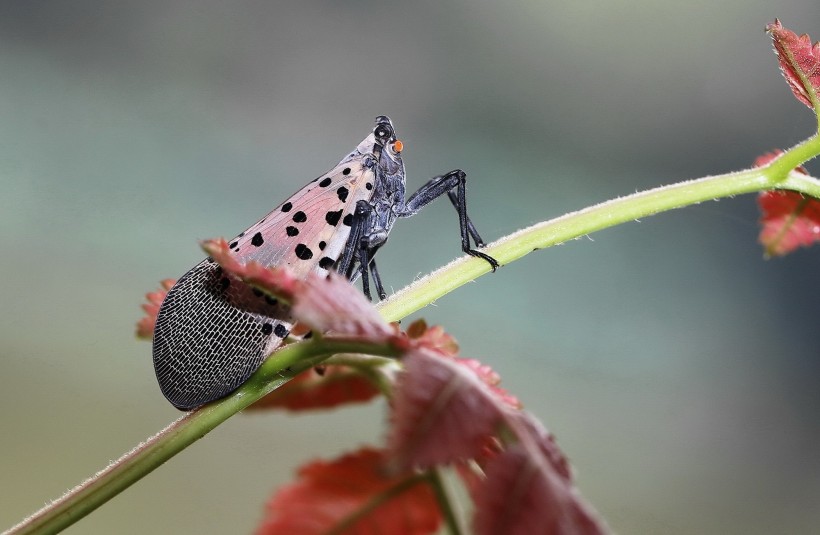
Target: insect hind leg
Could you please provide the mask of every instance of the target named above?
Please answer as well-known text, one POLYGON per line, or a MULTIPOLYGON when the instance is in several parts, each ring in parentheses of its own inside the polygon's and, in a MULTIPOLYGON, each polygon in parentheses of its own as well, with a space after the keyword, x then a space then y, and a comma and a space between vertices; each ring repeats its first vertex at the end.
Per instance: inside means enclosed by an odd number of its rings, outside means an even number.
MULTIPOLYGON (((473 240, 477 247, 484 247, 485 243, 478 233, 474 225, 465 212, 465 217, 468 231, 473 240)), ((447 192, 447 194, 453 206, 457 210, 459 210, 459 202, 458 198, 457 193, 451 190, 447 192)))
POLYGON ((425 206, 442 195, 447 194, 458 214, 462 248, 465 253, 475 257, 481 258, 489 263, 494 272, 499 266, 498 261, 486 254, 471 247, 470 238, 474 241, 477 247, 482 247, 484 243, 467 213, 466 202, 466 174, 460 168, 443 175, 439 176, 432 179, 409 197, 402 210, 398 212, 399 217, 409 217, 416 214, 425 206))

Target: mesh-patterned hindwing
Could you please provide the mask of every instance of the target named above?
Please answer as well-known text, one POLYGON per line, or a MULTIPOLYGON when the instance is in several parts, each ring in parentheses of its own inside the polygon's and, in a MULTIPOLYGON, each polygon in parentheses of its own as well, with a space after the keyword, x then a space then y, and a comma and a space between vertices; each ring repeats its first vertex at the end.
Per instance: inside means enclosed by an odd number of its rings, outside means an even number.
POLYGON ((244 382, 259 367, 266 356, 279 345, 290 329, 288 308, 258 291, 224 274, 218 265, 209 259, 203 261, 183 276, 169 292, 159 311, 154 334, 153 355, 155 370, 161 390, 168 400, 179 409, 187 410, 229 394, 244 382))

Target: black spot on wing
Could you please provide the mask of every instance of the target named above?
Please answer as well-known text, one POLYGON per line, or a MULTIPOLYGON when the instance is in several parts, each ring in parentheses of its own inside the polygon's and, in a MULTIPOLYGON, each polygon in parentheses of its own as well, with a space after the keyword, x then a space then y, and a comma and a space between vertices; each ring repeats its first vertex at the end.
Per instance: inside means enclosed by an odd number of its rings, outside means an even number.
POLYGON ((257 232, 252 238, 251 243, 253 245, 256 247, 259 247, 264 244, 264 240, 262 235, 261 232, 257 232))
POLYGON ((326 222, 331 225, 336 226, 338 223, 342 213, 341 208, 340 210, 327 212, 325 218, 326 222))
POLYGON ((301 243, 296 246, 295 250, 296 256, 302 260, 308 260, 313 257, 313 253, 310 248, 309 248, 304 244, 301 243))
POLYGON ((306 215, 303 211, 299 211, 294 214, 292 218, 294 222, 301 223, 307 221, 307 217, 306 215))
POLYGON ((337 195, 340 200, 340 201, 345 202, 348 196, 349 191, 346 187, 342 186, 337 189, 337 195))

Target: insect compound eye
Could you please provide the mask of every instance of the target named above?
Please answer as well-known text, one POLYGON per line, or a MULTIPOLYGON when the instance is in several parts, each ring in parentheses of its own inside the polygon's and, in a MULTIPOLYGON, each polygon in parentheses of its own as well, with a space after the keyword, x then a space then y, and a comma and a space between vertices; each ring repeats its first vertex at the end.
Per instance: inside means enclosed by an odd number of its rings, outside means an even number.
POLYGON ((401 140, 397 140, 391 145, 394 152, 396 153, 400 153, 403 149, 403 143, 401 140))
POLYGON ((392 134, 391 130, 387 126, 380 125, 374 130, 374 134, 377 139, 383 140, 389 138, 392 134))

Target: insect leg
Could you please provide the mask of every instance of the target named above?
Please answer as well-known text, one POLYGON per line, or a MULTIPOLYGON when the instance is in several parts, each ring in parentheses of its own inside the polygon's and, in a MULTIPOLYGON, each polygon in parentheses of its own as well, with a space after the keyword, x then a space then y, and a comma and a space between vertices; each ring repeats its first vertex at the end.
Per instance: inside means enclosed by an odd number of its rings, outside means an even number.
POLYGON ((371 254, 370 266, 370 270, 375 288, 380 300, 384 300, 386 298, 386 294, 374 258, 373 260, 371 254))
POLYGON ((376 267, 372 259, 376 252, 386 240, 386 232, 372 232, 372 220, 373 208, 367 201, 359 200, 356 206, 351 223, 351 230, 342 256, 337 267, 337 271, 345 275, 350 281, 354 281, 361 274, 363 292, 368 299, 372 300, 370 292, 370 276, 372 275, 377 293, 382 300, 387 296, 376 267))
MULTIPOLYGON (((370 259, 370 277, 372 277, 378 295, 381 301, 387 298, 386 293, 384 289, 379 272, 375 262, 374 256, 376 251, 375 249, 370 249, 367 254, 370 259)), ((356 282, 362 274, 362 266, 358 263, 355 270, 349 279, 352 282, 356 282)))
MULTIPOLYGON (((485 243, 478 233, 474 225, 465 212, 465 216, 468 230, 471 236, 475 243, 479 247, 484 247, 485 243)), ((457 210, 459 210, 459 204, 458 198, 456 192, 451 190, 447 192, 447 193, 450 200, 453 206, 457 210)))
POLYGON ((343 275, 351 281, 358 275, 357 262, 359 259, 358 254, 362 237, 365 233, 365 229, 368 223, 369 216, 372 212, 372 208, 365 200, 358 201, 352 217, 350 234, 348 236, 342 255, 337 264, 337 272, 343 275))
POLYGON ((372 276, 375 288, 380 300, 386 299, 386 294, 374 258, 377 251, 386 241, 386 232, 372 232, 374 233, 364 235, 360 238, 359 247, 357 255, 359 260, 358 271, 353 275, 361 274, 362 280, 363 291, 368 299, 372 300, 370 292, 369 279, 372 276))
POLYGON ((369 271, 367 267, 371 259, 366 237, 362 237, 358 243, 358 253, 363 292, 369 301, 372 301, 369 284, 369 271))
POLYGON ((494 272, 499 266, 498 262, 489 255, 471 248, 470 243, 471 237, 479 247, 484 245, 474 226, 467 215, 466 200, 466 173, 458 169, 432 179, 409 197, 402 210, 398 213, 399 217, 409 217, 416 214, 419 210, 437 198, 446 193, 458 212, 462 249, 467 254, 483 259, 489 263, 494 272))

